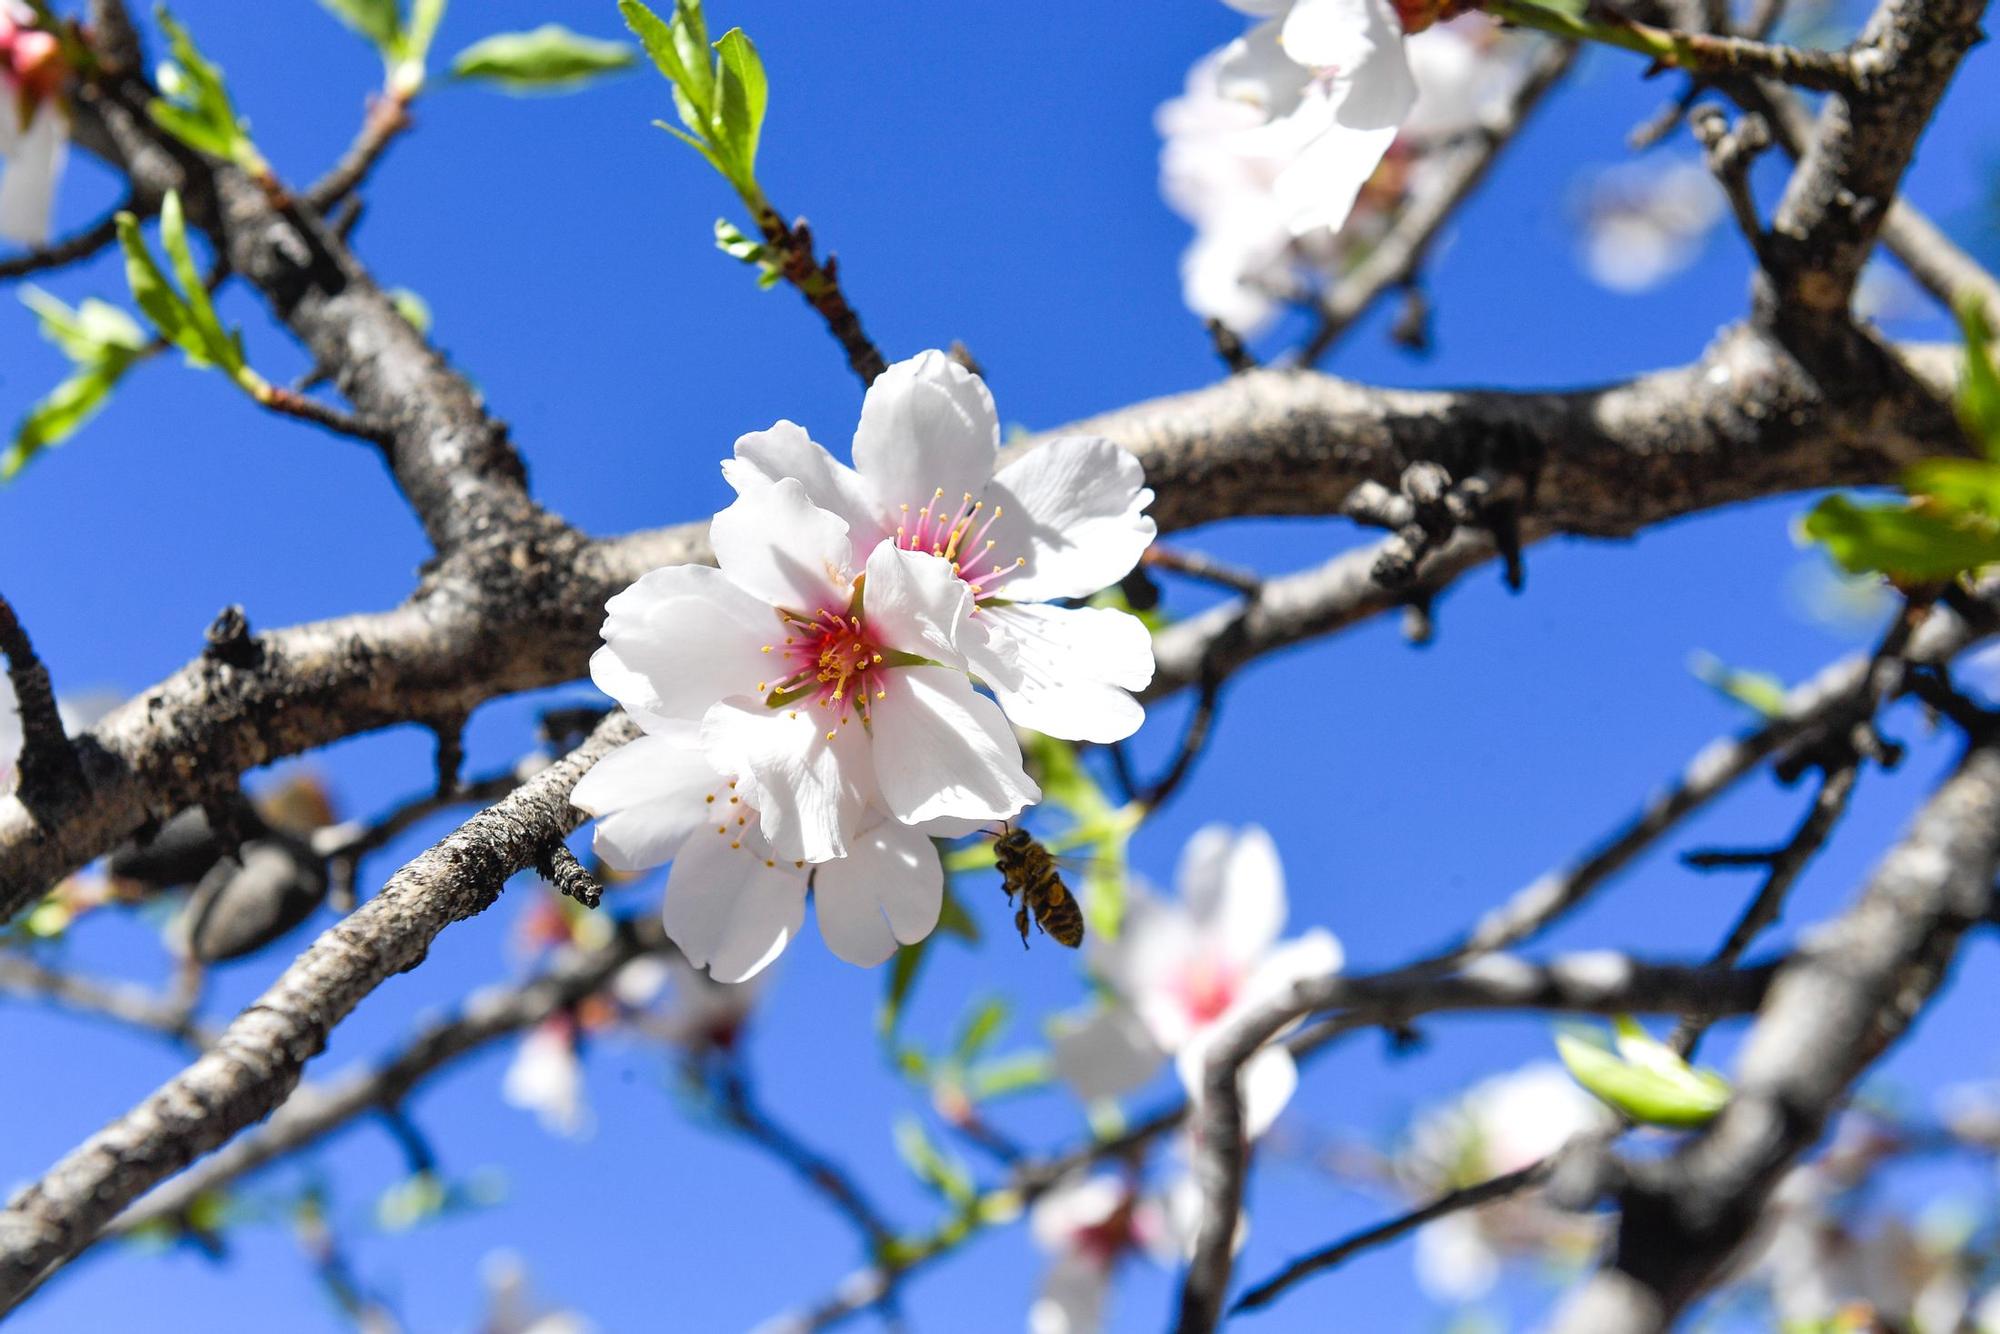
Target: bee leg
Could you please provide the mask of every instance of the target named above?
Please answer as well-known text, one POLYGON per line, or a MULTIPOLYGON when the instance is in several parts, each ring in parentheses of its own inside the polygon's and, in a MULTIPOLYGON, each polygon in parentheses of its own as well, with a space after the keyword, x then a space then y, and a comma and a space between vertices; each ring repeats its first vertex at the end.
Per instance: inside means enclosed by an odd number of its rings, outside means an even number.
POLYGON ((1024 951, 1029 947, 1029 910, 1024 904, 1016 913, 1015 923, 1023 944, 1024 951))

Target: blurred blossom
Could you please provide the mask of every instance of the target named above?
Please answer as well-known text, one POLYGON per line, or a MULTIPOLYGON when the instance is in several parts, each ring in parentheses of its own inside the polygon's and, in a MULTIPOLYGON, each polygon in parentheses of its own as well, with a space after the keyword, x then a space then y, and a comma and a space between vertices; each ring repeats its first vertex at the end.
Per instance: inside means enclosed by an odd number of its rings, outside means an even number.
MULTIPOLYGON (((1414 1198, 1424 1199, 1527 1167, 1555 1152, 1579 1134, 1612 1129, 1612 1115, 1556 1065, 1547 1062, 1482 1081, 1452 1103, 1419 1115, 1396 1159, 1396 1172, 1414 1198)), ((1587 1253, 1599 1231, 1590 1218, 1555 1209, 1533 1192, 1447 1216, 1418 1232, 1416 1263, 1420 1283, 1436 1298, 1456 1303, 1478 1299, 1492 1288, 1507 1257, 1523 1254, 1570 1260, 1587 1253)))
POLYGON ((1761 1230, 1738 1265, 1734 1280, 1764 1289, 1777 1320, 1787 1328, 1956 1330, 1971 1313, 1974 1259, 1966 1251, 1976 1229, 1947 1202, 1934 1207, 1916 1226, 1893 1214, 1870 1215, 1865 1187, 1881 1164, 1907 1146, 1901 1131, 1858 1112, 1841 1117, 1830 1143, 1818 1157, 1791 1170, 1775 1189, 1761 1230))
POLYGON ((735 1048, 752 1011, 770 977, 768 970, 743 983, 719 983, 676 954, 666 962, 666 976, 673 996, 665 1020, 665 1034, 691 1057, 699 1058, 712 1052, 727 1052, 735 1048))
POLYGON ((1853 303, 1856 318, 1877 324, 1920 318, 1931 314, 1933 309, 1926 296, 1899 267, 1881 258, 1871 258, 1863 269, 1856 287, 1853 303))
POLYGON ((1141 1193, 1133 1181, 1109 1174, 1065 1179, 1039 1198, 1030 1213, 1029 1227, 1036 1245, 1051 1258, 1040 1293, 1030 1308, 1027 1325, 1031 1334, 1095 1334, 1104 1327, 1104 1313, 1115 1268, 1127 1257, 1144 1255, 1164 1264, 1178 1264, 1182 1247, 1166 1200, 1141 1193))
POLYGON ((1699 257, 1709 232, 1724 216, 1726 203, 1719 187, 1699 160, 1653 158, 1602 169, 1583 186, 1578 207, 1582 264, 1600 285, 1621 293, 1635 294, 1648 291, 1689 266, 1699 257))
POLYGON ((596 1326, 576 1312, 545 1308, 534 1299, 526 1266, 519 1256, 509 1251, 496 1251, 488 1255, 481 1266, 487 1294, 487 1310, 477 1334, 592 1334, 596 1326))
POLYGON ((35 10, 17 0, 0 0, 0 237, 25 245, 40 245, 48 239, 55 194, 67 153, 70 115, 59 94, 69 75, 57 38, 36 28, 35 10))
MULTIPOLYGON (((1111 1096, 1144 1080, 1115 1081, 1114 1074, 1151 1076, 1146 1048, 1171 1056, 1190 1097, 1198 1095, 1204 1062, 1212 1042, 1234 1022, 1301 979, 1337 973, 1343 960, 1339 943, 1329 932, 1317 928, 1290 940, 1279 940, 1287 913, 1283 871, 1270 835, 1254 825, 1239 831, 1213 824, 1197 831, 1185 847, 1178 872, 1179 900, 1167 903, 1135 887, 1123 929, 1115 940, 1096 945, 1093 963, 1118 1000, 1093 1022, 1074 1024, 1056 1037, 1056 1068, 1086 1097, 1111 1096)), ((1242 1069, 1246 1129, 1254 1139, 1266 1130, 1290 1098, 1298 1078, 1290 1052, 1275 1043, 1259 1051, 1242 1069)))
POLYGON ((1162 138, 1161 191, 1169 206, 1194 225, 1196 236, 1181 260, 1184 299, 1194 312, 1249 335, 1268 327, 1285 301, 1308 298, 1315 278, 1336 272, 1378 234, 1407 195, 1418 191, 1435 156, 1426 150, 1476 128, 1518 85, 1526 42, 1496 40, 1494 25, 1478 16, 1421 32, 1405 44, 1417 95, 1400 132, 1329 170, 1323 158, 1346 151, 1326 97, 1309 92, 1303 69, 1274 50, 1271 24, 1199 60, 1189 71, 1183 95, 1161 105, 1154 121, 1162 138))
POLYGON ((521 1040, 503 1079, 502 1096, 507 1104, 535 1114, 546 1132, 574 1139, 589 1134, 592 1120, 586 1097, 577 1023, 565 1014, 542 1021, 521 1040))

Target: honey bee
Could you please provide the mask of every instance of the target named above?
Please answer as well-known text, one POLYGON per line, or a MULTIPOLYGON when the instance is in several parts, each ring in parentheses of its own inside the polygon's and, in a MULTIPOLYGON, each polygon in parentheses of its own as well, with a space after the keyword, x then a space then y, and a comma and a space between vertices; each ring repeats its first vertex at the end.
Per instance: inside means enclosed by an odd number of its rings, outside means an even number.
POLYGON ((1063 946, 1076 949, 1084 937, 1084 920, 1078 902, 1061 879, 1054 856, 1022 827, 1007 828, 994 843, 995 862, 1010 903, 1018 897, 1021 903, 1014 918, 1025 948, 1028 944, 1030 913, 1042 931, 1063 946))

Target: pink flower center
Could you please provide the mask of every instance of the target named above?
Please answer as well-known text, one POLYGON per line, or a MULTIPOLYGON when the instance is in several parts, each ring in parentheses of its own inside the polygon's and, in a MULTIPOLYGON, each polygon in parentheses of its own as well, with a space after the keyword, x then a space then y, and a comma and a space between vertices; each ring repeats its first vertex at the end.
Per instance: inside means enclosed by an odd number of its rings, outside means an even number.
POLYGON ((0 14, 0 75, 16 86, 24 102, 30 106, 52 97, 60 87, 67 73, 59 41, 53 34, 22 26, 4 14, 0 14))
POLYGON ((912 517, 909 504, 902 504, 893 540, 900 549, 933 554, 951 562, 953 573, 971 587, 976 601, 995 596, 994 587, 1026 564, 1024 556, 1007 561, 992 554, 996 543, 986 536, 1004 510, 998 505, 986 514, 983 500, 977 501, 967 492, 954 513, 945 502, 942 487, 912 517))
POLYGON ((1134 1203, 1129 1194, 1110 1214, 1098 1223, 1079 1227, 1070 1237, 1073 1253, 1108 1271, 1125 1251, 1135 1248, 1134 1203))
POLYGON ((1184 1009, 1197 1029, 1215 1023, 1230 1007, 1239 991, 1240 978, 1236 969, 1225 962, 1205 956, 1192 960, 1180 978, 1178 988, 1184 1009))
POLYGON ((867 724, 873 704, 885 698, 887 674, 883 652, 873 641, 861 616, 825 610, 810 618, 799 612, 779 611, 789 632, 781 644, 763 646, 763 652, 779 657, 787 673, 776 682, 759 682, 758 689, 772 708, 806 700, 829 713, 844 727, 851 713, 867 724))

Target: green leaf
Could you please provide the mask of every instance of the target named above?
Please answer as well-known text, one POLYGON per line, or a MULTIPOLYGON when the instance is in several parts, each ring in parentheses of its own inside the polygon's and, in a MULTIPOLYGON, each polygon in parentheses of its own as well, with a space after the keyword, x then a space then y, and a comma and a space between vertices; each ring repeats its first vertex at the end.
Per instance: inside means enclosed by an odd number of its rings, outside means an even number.
POLYGON ((163 200, 161 214, 161 236, 195 334, 200 340, 204 359, 234 376, 243 369, 244 361, 240 343, 222 327, 189 245, 182 206, 178 193, 170 190, 163 200))
POLYGON ((977 944, 982 937, 977 923, 953 890, 947 885, 944 896, 936 932, 955 936, 969 944, 977 944))
POLYGON ((162 336, 195 359, 203 356, 200 339, 193 329, 191 314, 154 259, 145 243, 137 218, 129 212, 122 212, 115 217, 119 240, 125 259, 127 278, 136 302, 162 336))
POLYGON ((917 1117, 905 1115, 899 1118, 894 1128, 895 1143, 899 1153, 917 1179, 960 1207, 968 1205, 978 1196, 969 1174, 958 1160, 940 1150, 917 1117))
POLYGON ((421 66, 425 60, 445 11, 447 0, 412 0, 408 25, 401 43, 399 54, 402 61, 421 66))
POLYGON ((387 55, 393 54, 403 38, 397 0, 319 0, 320 4, 348 26, 371 41, 387 55))
POLYGON ((1010 1015, 1010 1007, 1004 998, 994 996, 975 1004, 965 1016, 953 1045, 953 1057, 960 1065, 967 1065, 976 1060, 1004 1030, 1010 1015))
MULTIPOLYGON (((678 90, 684 90, 694 78, 684 63, 671 26, 640 0, 619 0, 619 8, 628 28, 638 39, 663 76, 678 90)), ((705 113, 698 119, 705 121, 705 113)))
POLYGON ((40 288, 27 286, 22 289, 21 300, 38 315, 43 336, 56 345, 69 360, 81 364, 101 359, 109 350, 137 351, 145 346, 148 338, 143 329, 122 309, 94 298, 86 298, 75 310, 40 288))
POLYGON ((636 53, 626 43, 585 37, 558 24, 546 24, 531 31, 496 34, 467 47, 454 58, 450 72, 455 79, 493 82, 510 92, 569 91, 603 75, 627 69, 636 62, 636 53))
POLYGON ((1991 459, 2000 460, 2000 367, 1996 367, 1989 315, 1975 296, 1962 302, 1957 311, 1966 346, 1966 356, 1956 403, 1959 416, 1967 432, 1991 459))
POLYGON ((412 289, 400 287, 389 291, 387 295, 399 314, 421 334, 428 335, 433 326, 433 313, 426 300, 412 289))
POLYGON ((1781 717, 1786 709, 1788 688, 1780 678, 1768 673, 1732 668, 1711 654, 1699 651, 1690 657, 1689 668, 1696 677, 1719 693, 1767 718, 1781 717))
POLYGON ((1610 1041, 1600 1030, 1580 1027, 1558 1032, 1555 1042, 1564 1063, 1578 1083, 1615 1110, 1637 1123, 1682 1129, 1698 1127, 1713 1119, 1732 1095, 1729 1083, 1714 1071, 1691 1067, 1668 1047, 1647 1035, 1632 1019, 1621 1017, 1610 1041))
POLYGON ((1945 580, 2000 559, 2000 533, 1987 525, 1974 525, 1934 509, 1905 505, 1860 506, 1840 494, 1824 497, 1804 519, 1804 532, 1825 547, 1836 562, 1851 573, 1877 572, 1918 581, 1945 580))
POLYGON ((715 244, 724 254, 747 264, 758 264, 766 261, 768 251, 762 242, 751 238, 726 219, 718 218, 714 225, 715 244))
POLYGON ((136 353, 122 352, 116 356, 86 364, 28 409, 7 449, 0 453, 0 483, 10 482, 45 450, 65 442, 107 404, 114 389, 136 359, 136 353))
POLYGON ((1902 483, 1908 492, 1935 500, 1947 509, 1991 519, 2000 518, 2000 464, 1976 459, 1940 458, 1919 462, 1906 470, 1902 483))
POLYGON ((247 170, 260 170, 264 167, 232 105, 220 67, 204 58, 189 33, 162 4, 156 11, 162 28, 168 35, 172 59, 162 63, 157 73, 159 85, 167 97, 149 103, 149 112, 161 127, 197 150, 234 161, 247 170))
POLYGON ((654 125, 684 142, 700 154, 719 173, 727 178, 731 176, 730 168, 708 143, 663 121, 655 120, 654 125))
POLYGON ((899 1029, 906 1005, 931 943, 936 937, 935 932, 923 940, 898 950, 893 959, 883 1001, 877 1012, 877 1036, 885 1043, 892 1043, 899 1029))
POLYGON ((965 1082, 967 1094, 976 1102, 1038 1090, 1050 1084, 1054 1077, 1053 1064, 1046 1053, 1030 1051, 1006 1056, 974 1066, 967 1074, 965 1082))
POLYGON ((765 70, 756 49, 740 28, 732 28, 715 44, 719 54, 720 96, 717 111, 718 135, 727 156, 735 163, 740 182, 746 185, 754 180, 754 167, 768 99, 768 86, 765 70))

